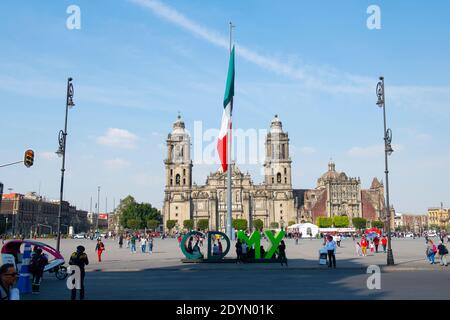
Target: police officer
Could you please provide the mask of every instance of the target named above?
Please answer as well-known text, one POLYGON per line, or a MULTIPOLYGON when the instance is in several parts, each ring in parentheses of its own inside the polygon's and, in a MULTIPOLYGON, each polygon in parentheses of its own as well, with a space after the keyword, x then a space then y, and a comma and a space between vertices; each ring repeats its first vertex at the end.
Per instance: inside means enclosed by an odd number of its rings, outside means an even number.
MULTIPOLYGON (((73 253, 72 254, 70 258, 69 264, 72 265, 78 266, 80 270, 80 300, 83 300, 85 291, 84 290, 85 266, 89 264, 88 258, 85 252, 85 247, 81 245, 77 247, 77 251, 73 253)), ((76 288, 73 288, 71 294, 71 298, 72 300, 76 300, 76 288)))

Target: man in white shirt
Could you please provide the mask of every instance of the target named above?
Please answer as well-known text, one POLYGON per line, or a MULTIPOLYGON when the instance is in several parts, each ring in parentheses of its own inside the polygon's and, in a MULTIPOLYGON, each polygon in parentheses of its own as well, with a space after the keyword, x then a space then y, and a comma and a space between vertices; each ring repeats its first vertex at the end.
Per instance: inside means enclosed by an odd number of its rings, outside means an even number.
POLYGON ((327 251, 329 264, 329 268, 333 267, 336 268, 336 260, 335 256, 336 250, 336 243, 333 239, 333 237, 329 235, 327 238, 327 242, 325 246, 327 251))
POLYGON ((336 242, 338 247, 340 247, 341 237, 338 233, 335 237, 336 242))

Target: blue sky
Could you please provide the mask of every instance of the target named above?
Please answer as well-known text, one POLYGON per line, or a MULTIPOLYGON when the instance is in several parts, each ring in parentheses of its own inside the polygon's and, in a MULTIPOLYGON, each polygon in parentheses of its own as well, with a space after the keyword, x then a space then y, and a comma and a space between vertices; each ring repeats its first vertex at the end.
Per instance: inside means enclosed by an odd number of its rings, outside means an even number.
MULTIPOLYGON (((294 188, 314 188, 318 177, 325 172, 330 158, 335 161, 337 170, 361 178, 363 187, 368 187, 373 177, 384 178, 382 112, 376 105, 375 87, 379 75, 385 75, 388 125, 393 131, 394 154, 390 158, 391 201, 399 212, 424 213, 428 207, 450 203, 448 183, 450 179, 450 83, 449 2, 435 0, 432 5, 417 1, 282 1, 174 1, 135 0, 97 1, 48 1, 3 1, 0 5, 0 124, 2 139, 0 146, 0 164, 20 160, 25 149, 32 148, 36 153, 35 165, 29 169, 19 165, 0 169, 0 181, 17 192, 39 191, 50 198, 58 198, 61 161, 54 154, 57 148, 57 133, 64 126, 65 89, 67 76, 74 77, 76 107, 69 114, 65 199, 88 210, 90 197, 97 198, 97 186, 102 186, 100 208, 104 209, 107 196, 109 209, 129 193, 160 208, 163 200, 165 141, 179 110, 189 130, 194 131, 194 121, 201 121, 204 128, 219 128, 228 57, 226 46, 229 20, 237 26, 234 35, 237 46, 234 128, 266 130, 274 114, 279 114, 291 142, 294 188), (380 5, 381 13, 381 30, 370 30, 366 27, 367 7, 372 4, 380 5), (66 29, 67 7, 74 4, 81 8, 81 30, 66 29)), ((218 167, 213 165, 194 165, 194 181, 204 183, 207 174, 218 167)), ((241 169, 251 172, 254 182, 262 181, 259 165, 242 164, 241 169)))

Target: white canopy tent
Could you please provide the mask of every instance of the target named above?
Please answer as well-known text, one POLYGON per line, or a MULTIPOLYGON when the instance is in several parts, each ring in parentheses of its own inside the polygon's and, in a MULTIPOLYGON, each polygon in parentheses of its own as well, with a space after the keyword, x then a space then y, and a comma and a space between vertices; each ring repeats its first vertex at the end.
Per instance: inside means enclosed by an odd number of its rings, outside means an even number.
POLYGON ((311 223, 303 223, 301 224, 295 224, 288 227, 287 230, 288 233, 302 233, 302 237, 308 238, 311 237, 316 237, 316 236, 319 232, 319 228, 318 226, 311 223))

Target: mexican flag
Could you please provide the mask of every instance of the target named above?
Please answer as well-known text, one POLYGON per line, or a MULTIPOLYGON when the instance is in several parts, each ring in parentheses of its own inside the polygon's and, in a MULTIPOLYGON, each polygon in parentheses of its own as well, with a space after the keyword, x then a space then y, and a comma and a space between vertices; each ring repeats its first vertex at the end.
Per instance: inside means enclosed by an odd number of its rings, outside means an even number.
POLYGON ((234 61, 235 53, 235 49, 233 45, 230 57, 227 80, 225 91, 223 106, 224 107, 222 116, 221 127, 218 139, 217 148, 219 156, 221 163, 221 171, 226 172, 228 167, 227 158, 227 132, 232 126, 231 118, 233 103, 234 89, 235 67, 234 61))

